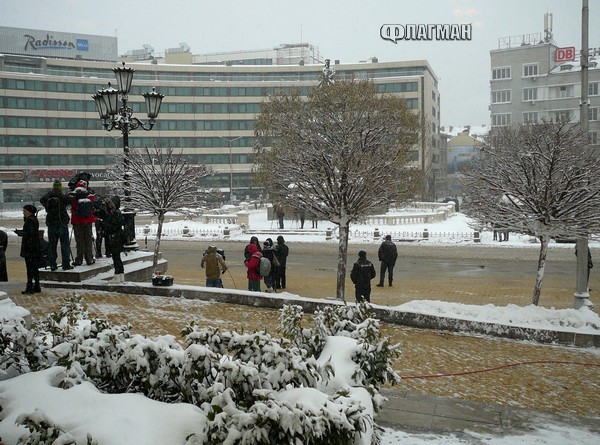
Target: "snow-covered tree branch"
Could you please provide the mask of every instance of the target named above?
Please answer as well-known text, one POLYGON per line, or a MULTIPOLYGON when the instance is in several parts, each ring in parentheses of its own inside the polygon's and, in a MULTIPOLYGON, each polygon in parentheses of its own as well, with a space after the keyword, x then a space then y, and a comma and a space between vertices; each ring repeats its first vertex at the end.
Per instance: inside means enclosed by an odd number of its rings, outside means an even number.
POLYGON ((496 227, 536 237, 541 243, 537 277, 532 300, 533 304, 538 304, 540 295, 548 243, 551 238, 581 238, 600 231, 600 194, 599 153, 586 147, 586 136, 578 125, 565 121, 549 122, 501 128, 490 138, 490 145, 484 148, 474 159, 469 171, 465 172, 464 186, 466 203, 465 212, 483 226, 489 224, 496 227))
POLYGON ((158 217, 158 226, 154 257, 154 267, 157 263, 163 222, 165 214, 170 211, 178 211, 192 205, 195 201, 200 180, 213 173, 204 165, 190 165, 181 151, 177 154, 172 147, 165 149, 158 147, 149 148, 146 146, 138 149, 130 149, 128 157, 123 154, 117 155, 117 161, 115 169, 111 171, 112 180, 124 187, 128 187, 130 196, 126 196, 124 205, 140 211, 150 212, 158 217))

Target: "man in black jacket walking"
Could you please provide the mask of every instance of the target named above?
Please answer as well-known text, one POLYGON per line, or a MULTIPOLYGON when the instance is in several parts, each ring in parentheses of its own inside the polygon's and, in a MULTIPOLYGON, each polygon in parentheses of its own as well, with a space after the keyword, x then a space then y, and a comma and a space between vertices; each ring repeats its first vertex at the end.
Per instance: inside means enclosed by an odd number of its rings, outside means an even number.
POLYGON ((378 258, 381 262, 380 275, 380 280, 378 285, 377 283, 377 287, 384 287, 385 275, 386 271, 388 271, 388 280, 389 286, 392 286, 393 278, 393 269, 395 265, 398 255, 396 245, 393 243, 390 235, 386 235, 384 242, 381 245, 378 251, 378 258))
POLYGON ((51 271, 55 271, 58 268, 57 263, 57 247, 59 240, 61 245, 61 257, 63 270, 68 270, 73 268, 70 264, 70 245, 68 223, 69 225, 69 216, 66 209, 70 203, 70 199, 62 192, 62 184, 59 180, 55 180, 51 190, 39 200, 46 210, 46 224, 48 228, 49 251, 48 255, 51 271))

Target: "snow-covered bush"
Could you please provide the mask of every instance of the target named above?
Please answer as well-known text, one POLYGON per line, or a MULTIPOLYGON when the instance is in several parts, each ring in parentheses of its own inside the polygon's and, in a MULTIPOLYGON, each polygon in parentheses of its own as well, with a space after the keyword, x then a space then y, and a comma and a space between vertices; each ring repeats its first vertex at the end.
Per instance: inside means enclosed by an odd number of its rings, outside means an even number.
MULTIPOLYGON (((57 426, 42 413, 36 411, 32 413, 20 415, 17 419, 17 424, 22 425, 29 431, 29 434, 23 436, 18 440, 17 445, 78 445, 75 439, 71 434, 67 433, 57 426)), ((87 440, 87 445, 99 445, 95 442, 89 434, 87 440)))
POLYGON ((40 339, 36 336, 34 331, 28 330, 22 320, 10 320, 2 319, 0 325, 0 380, 7 379, 28 372, 35 371, 44 367, 47 361, 46 350, 41 343, 40 339))
POLYGON ((308 350, 316 357, 320 357, 328 336, 343 336, 351 338, 358 342, 352 359, 359 367, 352 377, 356 382, 367 388, 373 397, 374 408, 379 411, 382 401, 378 394, 378 388, 381 384, 398 382, 400 378, 392 367, 392 361, 400 355, 399 345, 391 345, 388 338, 381 338, 379 321, 372 316, 372 311, 368 303, 363 303, 355 305, 330 306, 314 313, 314 328, 304 328, 302 324, 303 312, 300 306, 285 305, 281 312, 280 318, 279 329, 284 337, 289 339, 300 348, 308 350))
MULTIPOLYGON (((172 335, 149 338, 131 334, 127 326, 114 327, 106 320, 90 319, 80 297, 73 295, 59 311, 48 316, 30 330, 17 323, 5 323, 0 331, 1 369, 13 375, 59 365, 67 370, 58 378, 57 387, 68 388, 87 380, 106 393, 140 393, 151 399, 171 403, 192 403, 204 411, 208 420, 202 437, 190 436, 186 445, 217 443, 244 444, 352 444, 361 433, 375 437, 371 443, 379 442, 373 417, 382 402, 377 389, 379 384, 397 381, 398 377, 391 367, 391 360, 399 354, 398 349, 380 336, 378 321, 371 317, 369 305, 330 307, 316 314, 314 328, 302 328, 302 311, 298 307, 286 306, 282 311, 280 326, 285 338, 276 338, 265 332, 241 333, 224 331, 190 322, 182 331, 185 340, 180 344, 172 335)), ((50 420, 33 417, 23 418, 42 440, 55 436, 57 430, 50 420)))

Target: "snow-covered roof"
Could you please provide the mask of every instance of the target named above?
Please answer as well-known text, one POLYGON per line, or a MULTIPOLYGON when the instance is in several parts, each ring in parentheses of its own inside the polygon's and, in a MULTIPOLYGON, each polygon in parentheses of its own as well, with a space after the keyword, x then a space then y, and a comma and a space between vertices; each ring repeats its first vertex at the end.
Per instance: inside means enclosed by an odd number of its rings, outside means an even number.
POLYGON ((440 127, 440 131, 445 134, 451 137, 455 137, 462 133, 467 132, 470 136, 479 140, 483 140, 483 137, 487 135, 491 129, 490 125, 483 124, 478 126, 470 125, 460 126, 456 126, 440 127))

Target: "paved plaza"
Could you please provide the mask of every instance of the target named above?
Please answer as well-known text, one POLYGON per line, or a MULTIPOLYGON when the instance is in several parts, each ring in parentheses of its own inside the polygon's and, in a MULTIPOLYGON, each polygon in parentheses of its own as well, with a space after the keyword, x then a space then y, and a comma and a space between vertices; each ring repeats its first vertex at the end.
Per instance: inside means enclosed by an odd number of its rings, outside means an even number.
MULTIPOLYGON (((399 344, 402 354, 394 366, 403 378, 400 384, 382 391, 389 399, 380 417, 382 424, 401 429, 419 431, 461 431, 465 429, 503 433, 525 431, 538 420, 552 423, 589 425, 600 433, 600 354, 597 349, 557 346, 427 330, 383 324, 383 333, 399 344), (565 364, 525 364, 549 359, 565 364), (462 373, 487 369, 495 370, 470 374, 462 373)), ((524 265, 535 268, 536 249, 475 249, 471 246, 426 247, 409 244, 399 244, 400 257, 394 287, 374 288, 373 303, 393 305, 416 299, 431 299, 503 306, 509 303, 527 305, 533 277, 524 265)), ((108 317, 113 323, 129 323, 134 332, 150 335, 171 334, 178 336, 185 323, 194 319, 226 329, 244 330, 265 329, 275 333, 279 313, 273 310, 173 298, 134 296, 106 291, 81 291, 92 315, 108 317)), ((335 295, 335 246, 296 243, 290 245, 291 254, 288 269, 288 292, 308 297, 329 298, 335 295)), ((26 278, 23 261, 10 253, 9 258, 9 282, 1 286, 16 303, 30 310, 34 317, 40 317, 59 307, 63 299, 74 291, 46 288, 42 294, 20 295, 26 278)), ((550 258, 541 303, 550 307, 572 307, 572 283, 566 279, 574 270, 571 248, 553 250, 550 258)), ((198 264, 205 244, 164 240, 162 250, 177 284, 201 285, 204 278, 198 264)), ((231 271, 224 278, 226 287, 245 289, 246 283, 242 262, 244 242, 222 242, 231 271)), ((350 247, 349 262, 353 260, 354 251, 364 247, 372 258, 376 252, 376 244, 350 247)), ((593 274, 590 288, 598 288, 598 279, 593 274)), ((348 300, 352 301, 352 287, 347 283, 348 300)))

